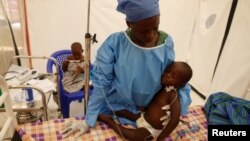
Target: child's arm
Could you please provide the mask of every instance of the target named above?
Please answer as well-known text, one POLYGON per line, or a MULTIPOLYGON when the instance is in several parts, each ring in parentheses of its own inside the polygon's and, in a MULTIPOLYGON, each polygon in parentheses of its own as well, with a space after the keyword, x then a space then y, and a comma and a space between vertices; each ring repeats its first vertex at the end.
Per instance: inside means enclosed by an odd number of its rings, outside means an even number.
POLYGON ((85 70, 83 69, 87 66, 86 65, 82 59, 84 58, 80 59, 80 62, 78 62, 76 68, 75 73, 78 74, 84 73, 85 70))
POLYGON ((68 67, 67 69, 69 63, 70 57, 71 56, 67 57, 67 58, 64 62, 63 60, 62 69, 64 72, 67 71, 68 67))
POLYGON ((76 68, 75 73, 78 74, 84 73, 84 70, 85 64, 82 65, 82 62, 84 62, 84 56, 82 56, 79 61, 81 62, 79 64, 76 68))
POLYGON ((164 128, 159 136, 158 135, 157 141, 162 141, 168 136, 169 136, 172 131, 176 128, 179 123, 181 108, 180 103, 177 92, 171 91, 172 92, 168 92, 169 99, 169 103, 172 103, 172 105, 170 105, 170 108, 171 116, 169 121, 165 128, 164 128), (177 99, 176 97, 177 95, 177 99))
POLYGON ((77 66, 75 72, 77 74, 85 73, 84 72, 84 68, 83 68, 79 66, 77 66))

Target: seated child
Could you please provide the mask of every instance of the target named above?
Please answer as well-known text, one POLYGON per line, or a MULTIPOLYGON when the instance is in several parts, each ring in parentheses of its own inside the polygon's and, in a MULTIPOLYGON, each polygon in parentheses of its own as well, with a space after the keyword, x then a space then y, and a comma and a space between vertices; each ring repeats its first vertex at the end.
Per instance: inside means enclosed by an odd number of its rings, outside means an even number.
POLYGON ((150 103, 146 108, 144 113, 135 114, 127 110, 121 110, 115 112, 117 116, 124 117, 131 120, 136 121, 137 129, 132 129, 126 128, 117 123, 113 120, 111 116, 107 115, 100 114, 98 119, 106 123, 114 129, 116 133, 129 140, 136 141, 152 140, 153 138, 159 140, 163 141, 177 126, 179 122, 180 115, 181 109, 180 103, 177 92, 177 89, 182 87, 191 79, 192 75, 192 69, 187 63, 183 62, 174 62, 170 67, 166 69, 161 78, 161 82, 164 87, 158 92, 150 103), (159 119, 167 113, 167 119, 159 119), (162 107, 166 105, 167 112, 162 110, 162 107))
POLYGON ((70 93, 78 91, 82 89, 84 85, 84 78, 82 74, 83 72, 84 74, 84 56, 82 55, 83 51, 81 44, 77 42, 74 42, 71 46, 72 55, 68 56, 66 60, 63 63, 62 68, 64 72, 64 76, 62 80, 63 86, 65 91, 70 93))

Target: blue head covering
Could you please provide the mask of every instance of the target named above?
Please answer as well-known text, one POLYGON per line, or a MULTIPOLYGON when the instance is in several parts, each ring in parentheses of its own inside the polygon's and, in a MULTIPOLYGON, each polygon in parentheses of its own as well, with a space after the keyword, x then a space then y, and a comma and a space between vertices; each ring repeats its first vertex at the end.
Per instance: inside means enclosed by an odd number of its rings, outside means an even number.
POLYGON ((158 0, 118 0, 118 3, 117 10, 122 13, 126 15, 126 20, 129 22, 135 22, 143 20, 160 14, 159 9, 159 5, 158 0))

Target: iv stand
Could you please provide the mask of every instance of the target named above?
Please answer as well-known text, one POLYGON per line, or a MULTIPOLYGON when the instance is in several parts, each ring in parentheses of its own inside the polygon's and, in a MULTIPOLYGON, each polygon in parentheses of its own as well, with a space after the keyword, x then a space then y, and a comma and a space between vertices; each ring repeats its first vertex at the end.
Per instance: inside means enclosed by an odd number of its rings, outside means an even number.
MULTIPOLYGON (((86 116, 86 112, 89 98, 89 78, 90 74, 89 72, 90 68, 89 70, 90 64, 90 54, 91 48, 90 50, 91 44, 90 45, 91 41, 91 34, 89 33, 89 29, 90 13, 90 0, 88 0, 88 4, 87 19, 87 31, 85 35, 85 54, 84 58, 85 62, 84 73, 85 73, 84 82, 84 94, 85 92, 84 99, 84 112, 86 116)), ((95 34, 93 37, 93 43, 96 42, 97 42, 95 38, 96 36, 95 34)))

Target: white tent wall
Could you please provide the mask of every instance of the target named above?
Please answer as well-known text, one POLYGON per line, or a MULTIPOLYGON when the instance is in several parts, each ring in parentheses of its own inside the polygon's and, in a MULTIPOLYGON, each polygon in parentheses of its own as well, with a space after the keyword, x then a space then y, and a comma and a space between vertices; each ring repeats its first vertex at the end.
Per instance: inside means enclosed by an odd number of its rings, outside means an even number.
POLYGON ((97 50, 101 45, 104 41, 111 33, 119 31, 124 30, 128 27, 127 26, 125 22, 125 16, 115 10, 117 4, 116 0, 110 0, 103 2, 105 1, 97 0, 91 0, 90 22, 90 32, 93 36, 96 32, 97 36, 98 43, 92 44, 91 47, 91 60, 94 61, 96 57, 97 50))
POLYGON ((170 33, 173 37, 175 45, 176 56, 176 60, 188 61, 191 66, 192 66, 194 73, 193 77, 190 83, 203 94, 208 95, 208 92, 211 86, 211 83, 213 71, 217 58, 221 43, 224 33, 226 24, 232 1, 226 0, 219 0, 221 1, 213 0, 194 0, 188 1, 182 0, 177 2, 172 0, 165 1, 160 1, 162 2, 161 6, 164 7, 164 11, 162 11, 161 18, 162 18, 161 23, 162 29, 170 33), (209 17, 213 17, 214 14, 216 16, 214 20, 213 19, 209 20, 209 17), (164 22, 168 22, 165 25, 164 22))
POLYGON ((250 56, 250 18, 249 14, 250 10, 250 0, 239 0, 235 13, 234 19, 232 23, 231 29, 229 33, 228 38, 223 51, 214 79, 212 84, 211 93, 219 91, 223 91, 231 94, 231 95, 250 100, 250 92, 246 90, 250 90, 250 62, 249 64, 250 56))
MULTIPOLYGON (((73 0, 75 1, 67 0, 27 0, 26 3, 27 10, 28 28, 30 40, 31 56, 50 56, 54 51, 64 49, 70 49, 71 44, 76 41, 83 43, 86 24, 87 10, 87 0, 73 0)), ((42 60, 33 61, 33 67, 43 72, 46 70, 46 61, 42 60)))
POLYGON ((160 25, 159 29, 164 31, 171 35, 173 37, 175 50, 176 60, 183 60, 187 61, 190 50, 190 43, 192 39, 192 35, 194 26, 196 21, 196 18, 198 10, 199 0, 193 0, 185 1, 187 0, 182 0, 179 2, 177 2, 173 0, 161 0, 160 2, 161 14, 161 18, 160 25))
MULTIPOLYGON (((249 15, 247 15, 249 3, 247 0, 240 0, 238 4, 237 11, 234 18, 234 24, 231 28, 229 37, 225 45, 217 70, 213 83, 212 78, 214 69, 224 34, 231 6, 233 0, 160 0, 161 14, 161 19, 160 30, 166 31, 173 37, 175 46, 176 56, 176 60, 188 61, 194 70, 194 75, 190 83, 198 90, 208 97, 212 92, 225 91, 229 93, 241 97, 249 85, 249 80, 246 76, 249 71, 248 55, 250 50, 247 48, 250 44, 247 38, 249 27, 249 15), (234 61, 240 68, 244 67, 246 70, 239 71, 239 68, 231 69, 234 61), (231 58, 232 52, 237 52, 237 59, 231 58), (244 18, 245 24, 243 20, 239 26, 236 20, 244 18), (242 49, 239 49, 239 45, 242 45, 242 49), (242 34, 244 34, 244 38, 241 39, 242 34), (232 72, 234 72, 234 76, 232 79, 232 72), (228 78, 230 75, 230 83, 228 78), (247 17, 241 17, 242 15, 247 17)), ((71 43, 76 41, 81 42, 84 46, 84 37, 87 30, 87 6, 88 0, 28 0, 26 2, 31 50, 31 55, 43 55, 48 56, 56 50, 66 49, 70 49, 71 43)), ((124 15, 116 11, 117 0, 91 0, 90 21, 90 34, 97 34, 98 43, 91 45, 91 61, 94 62, 97 50, 105 39, 113 32, 124 30, 127 28, 124 15)), ((46 71, 46 62, 33 62, 33 66, 41 71, 46 71)))
MULTIPOLYGON (((222 41, 224 35, 228 17, 231 6, 232 1, 224 0, 217 1, 215 0, 208 1, 199 1, 199 7, 197 13, 199 13, 196 20, 197 21, 195 26, 193 35, 189 35, 193 38, 190 47, 190 55, 189 62, 193 69, 194 74, 192 79, 190 83, 198 90, 206 96, 208 96, 211 85, 212 78, 215 65, 222 41), (211 25, 208 24, 210 19, 213 15, 215 17, 214 22, 211 18, 211 25)), ((186 37, 189 38, 191 37, 186 37)))
MULTIPOLYGON (((45 56, 49 56, 55 51, 63 49, 70 49, 71 44, 76 41, 82 43, 84 48, 84 42, 85 34, 87 31, 87 10, 88 0, 76 0, 72 1, 68 0, 29 0, 31 1, 26 1, 27 5, 27 11, 29 31, 30 39, 31 51, 31 55, 35 56, 39 55, 45 56)), ((96 50, 107 37, 111 33, 126 28, 126 25, 123 18, 120 13, 116 12, 114 9, 116 5, 116 1, 109 1, 108 0, 106 4, 99 0, 91 0, 90 23, 90 31, 91 35, 97 32, 97 37, 98 43, 91 45, 91 59, 93 63, 96 55, 96 50)), ((46 62, 42 61, 37 61, 33 63, 33 67, 41 71, 45 71, 46 62)))

